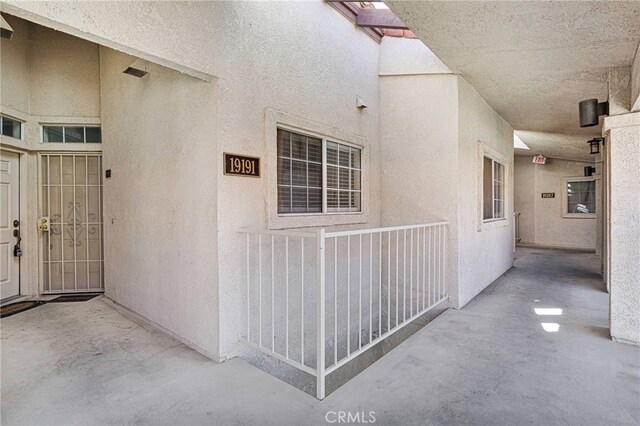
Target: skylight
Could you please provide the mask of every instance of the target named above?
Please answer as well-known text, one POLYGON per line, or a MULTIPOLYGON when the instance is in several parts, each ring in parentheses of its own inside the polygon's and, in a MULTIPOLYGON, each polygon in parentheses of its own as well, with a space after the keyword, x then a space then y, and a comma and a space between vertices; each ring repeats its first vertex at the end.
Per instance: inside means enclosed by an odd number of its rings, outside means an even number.
POLYGON ((514 148, 518 149, 522 149, 529 150, 530 148, 520 139, 516 133, 514 133, 514 148))

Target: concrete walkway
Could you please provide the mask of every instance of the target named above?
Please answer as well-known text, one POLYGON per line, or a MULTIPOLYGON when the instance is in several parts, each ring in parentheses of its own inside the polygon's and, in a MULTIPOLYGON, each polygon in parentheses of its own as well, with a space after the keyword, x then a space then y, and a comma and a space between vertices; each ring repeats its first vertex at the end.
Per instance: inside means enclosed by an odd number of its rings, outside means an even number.
POLYGON ((516 266, 460 311, 450 310, 321 402, 237 359, 217 365, 166 335, 123 316, 100 299, 82 303, 48 304, 1 320, 1 424, 246 424, 250 425, 327 424, 325 417, 328 411, 348 411, 370 421, 369 412, 375 411, 376 424, 575 424, 604 425, 640 423, 640 348, 613 343, 607 337, 607 294, 603 292, 597 272, 599 260, 591 254, 521 248, 516 266), (537 315, 534 308, 561 308, 561 316, 537 315), (546 332, 540 323, 558 324, 558 332, 546 332))

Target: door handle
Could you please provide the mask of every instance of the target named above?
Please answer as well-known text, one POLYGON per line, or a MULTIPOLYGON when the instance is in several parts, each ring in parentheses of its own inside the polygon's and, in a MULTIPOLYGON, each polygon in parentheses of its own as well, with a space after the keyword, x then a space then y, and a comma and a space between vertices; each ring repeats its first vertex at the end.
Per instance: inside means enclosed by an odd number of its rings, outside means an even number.
MULTIPOLYGON (((22 255, 22 251, 20 245, 21 241, 20 230, 17 228, 13 230, 13 236, 17 238, 17 241, 14 247, 14 256, 17 257, 21 257, 22 255)), ((19 221, 14 221, 14 226, 16 222, 18 222, 19 221)))

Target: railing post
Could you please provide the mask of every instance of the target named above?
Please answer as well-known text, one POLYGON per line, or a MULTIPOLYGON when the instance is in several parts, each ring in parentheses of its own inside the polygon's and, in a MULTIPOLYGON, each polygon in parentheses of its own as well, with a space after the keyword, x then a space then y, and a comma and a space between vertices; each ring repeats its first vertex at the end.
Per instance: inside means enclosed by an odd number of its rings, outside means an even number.
POLYGON ((317 286, 316 290, 317 298, 316 304, 317 310, 317 355, 316 362, 317 398, 321 400, 325 398, 325 230, 322 228, 317 231, 316 241, 317 245, 317 286))

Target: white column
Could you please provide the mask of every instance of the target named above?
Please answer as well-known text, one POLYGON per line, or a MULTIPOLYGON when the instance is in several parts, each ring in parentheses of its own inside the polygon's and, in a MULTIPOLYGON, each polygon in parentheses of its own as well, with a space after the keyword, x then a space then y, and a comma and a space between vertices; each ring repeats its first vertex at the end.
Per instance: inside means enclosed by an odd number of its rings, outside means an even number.
POLYGON ((607 137, 608 192, 607 209, 608 248, 606 252, 608 257, 607 279, 610 291, 610 331, 613 340, 619 342, 640 345, 640 112, 607 117, 604 120, 603 135, 607 137))

